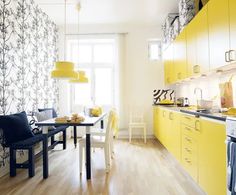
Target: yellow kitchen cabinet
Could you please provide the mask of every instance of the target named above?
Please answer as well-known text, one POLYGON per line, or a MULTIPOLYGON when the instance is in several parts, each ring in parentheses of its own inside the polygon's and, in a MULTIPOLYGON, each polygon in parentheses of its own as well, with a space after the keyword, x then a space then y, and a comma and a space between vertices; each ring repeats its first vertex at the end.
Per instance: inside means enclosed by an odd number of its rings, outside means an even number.
POLYGON ((167 137, 168 131, 168 122, 167 124, 168 119, 169 111, 165 109, 161 109, 160 116, 160 126, 159 137, 159 141, 166 147, 167 147, 168 139, 168 135, 167 137))
POLYGON ((185 135, 187 134, 182 134, 182 164, 184 167, 196 182, 198 181, 198 151, 197 149, 198 145, 196 140, 191 136, 185 135))
POLYGON ((180 116, 182 115, 176 112, 169 112, 168 125, 169 123, 168 136, 168 141, 167 145, 169 148, 169 150, 175 158, 179 161, 181 161, 181 138, 180 121, 180 116))
POLYGON ((159 125, 159 123, 160 119, 159 121, 160 116, 159 115, 160 111, 159 107, 155 106, 153 108, 153 131, 154 135, 158 140, 159 138, 159 128, 160 130, 159 125))
POLYGON ((223 0, 212 0, 207 4, 208 6, 208 19, 209 41, 209 48, 210 66, 210 70, 215 69, 228 64, 229 58, 227 51, 229 51, 230 46, 229 29, 229 1, 227 0, 221 1, 223 0))
POLYGON ((181 162, 184 167, 196 182, 198 182, 198 147, 199 143, 198 143, 200 128, 201 130, 201 123, 199 119, 193 116, 186 115, 182 115, 181 120, 181 124, 182 142, 182 160, 181 162))
POLYGON ((183 29, 183 30, 177 37, 173 43, 174 59, 173 57, 174 61, 173 63, 174 69, 174 82, 176 81, 180 81, 183 79, 187 78, 187 72, 186 47, 186 29, 183 29))
POLYGON ((195 20, 194 24, 195 26, 194 30, 196 31, 196 55, 197 55, 196 59, 196 63, 192 68, 194 75, 202 73, 205 73, 209 71, 209 43, 208 24, 207 20, 208 14, 208 6, 204 6, 194 19, 195 20))
POLYGON ((230 59, 231 62, 235 62, 236 60, 236 36, 235 38, 236 32, 236 10, 235 12, 236 8, 236 1, 234 0, 229 0, 229 11, 230 27, 230 49, 229 53, 230 59))
POLYGON ((199 155, 198 159, 199 167, 198 172, 199 170, 199 184, 207 194, 212 195, 226 195, 226 146, 225 142, 226 138, 226 134, 225 125, 207 120, 203 119, 201 121, 201 129, 199 139, 199 155))
MULTIPOLYGON (((197 65, 197 52, 196 43, 197 39, 196 26, 196 20, 193 20, 187 25, 186 30, 186 44, 187 62, 187 73, 188 77, 190 77, 194 75, 195 73, 194 69, 197 65)), ((199 71, 196 72, 199 73, 199 71)))
POLYGON ((174 78, 173 74, 174 76, 173 63, 173 46, 174 45, 170 44, 167 49, 163 52, 164 66, 164 80, 166 85, 168 85, 174 82, 174 78))

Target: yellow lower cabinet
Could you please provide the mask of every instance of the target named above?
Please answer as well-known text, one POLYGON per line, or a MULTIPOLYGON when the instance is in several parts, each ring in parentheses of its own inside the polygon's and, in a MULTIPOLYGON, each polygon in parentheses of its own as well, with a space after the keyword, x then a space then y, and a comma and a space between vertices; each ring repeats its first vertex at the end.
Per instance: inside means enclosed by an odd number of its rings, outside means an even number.
POLYGON ((196 182, 198 181, 198 144, 196 139, 195 139, 191 136, 184 134, 182 130, 182 164, 184 167, 196 182))
POLYGON ((168 111, 164 109, 160 109, 160 113, 159 128, 159 141, 165 146, 166 146, 167 140, 166 134, 167 136, 166 128, 167 124, 166 123, 166 118, 168 114, 168 111))
POLYGON ((154 106, 153 109, 153 131, 154 135, 158 140, 159 138, 159 113, 160 109, 156 106, 154 106))
POLYGON ((198 158, 199 164, 199 184, 205 192, 209 195, 226 195, 226 146, 225 142, 226 138, 226 134, 225 125, 207 120, 201 119, 201 134, 199 138, 199 160, 198 158))
POLYGON ((169 139, 169 150, 175 158, 179 161, 181 161, 181 138, 180 121, 180 114, 175 112, 170 112, 169 115, 169 128, 168 132, 169 136, 168 135, 169 139))

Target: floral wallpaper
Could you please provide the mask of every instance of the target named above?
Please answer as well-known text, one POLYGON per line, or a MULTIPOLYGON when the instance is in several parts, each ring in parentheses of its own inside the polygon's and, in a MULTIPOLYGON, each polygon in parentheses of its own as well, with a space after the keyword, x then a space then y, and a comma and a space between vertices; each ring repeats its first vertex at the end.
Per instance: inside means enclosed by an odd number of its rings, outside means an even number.
MULTIPOLYGON (((56 26, 42 10, 35 4, 33 0, 1 0, 0 3, 0 115, 4 115, 12 113, 19 112, 24 110, 28 112, 37 110, 37 108, 50 107, 58 108, 59 91, 57 81, 50 78, 50 72, 57 58, 58 53, 57 48, 58 31, 56 26)), ((1 170, 7 163, 8 155, 8 151, 0 146, 0 176, 1 174, 1 170)), ((0 132, 0 142, 2 137, 0 132)))

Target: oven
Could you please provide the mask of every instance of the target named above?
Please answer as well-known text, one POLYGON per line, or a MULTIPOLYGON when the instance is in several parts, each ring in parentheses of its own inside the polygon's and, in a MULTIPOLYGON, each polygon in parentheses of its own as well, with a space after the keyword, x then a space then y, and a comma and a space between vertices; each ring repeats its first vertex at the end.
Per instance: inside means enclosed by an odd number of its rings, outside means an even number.
POLYGON ((227 149, 226 153, 227 155, 227 195, 236 195, 236 118, 232 117, 227 117, 226 122, 226 130, 227 140, 226 138, 227 149))

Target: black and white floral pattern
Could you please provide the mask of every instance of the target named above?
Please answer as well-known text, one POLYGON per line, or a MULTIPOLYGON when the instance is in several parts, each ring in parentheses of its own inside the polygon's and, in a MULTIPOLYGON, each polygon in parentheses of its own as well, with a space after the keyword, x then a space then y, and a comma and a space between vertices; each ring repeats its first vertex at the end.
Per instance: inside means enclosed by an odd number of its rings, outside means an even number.
MULTIPOLYGON (((35 4, 33 0, 1 0, 0 3, 0 115, 4 115, 22 111, 35 111, 40 107, 53 107, 58 110, 58 102, 59 96, 58 83, 50 78, 50 71, 53 67, 54 63, 57 59, 58 52, 57 48, 58 32, 57 27, 41 9, 35 4)), ((7 164, 8 158, 8 151, 0 146, 0 176, 3 167, 7 164)), ((2 139, 2 135, 0 131, 0 142, 2 139)))

